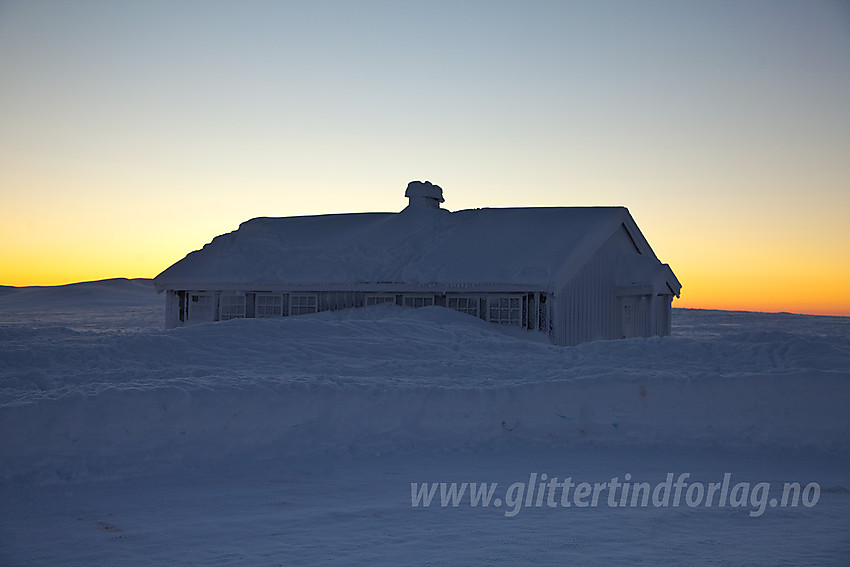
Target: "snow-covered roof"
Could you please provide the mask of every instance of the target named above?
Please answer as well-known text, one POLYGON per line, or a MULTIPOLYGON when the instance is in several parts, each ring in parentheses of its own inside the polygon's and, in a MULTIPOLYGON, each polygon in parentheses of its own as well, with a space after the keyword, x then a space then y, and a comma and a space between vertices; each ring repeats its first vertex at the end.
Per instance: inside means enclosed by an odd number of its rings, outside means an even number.
POLYGON ((523 286, 548 290, 580 268, 614 231, 624 224, 642 253, 661 266, 625 207, 488 208, 454 211, 420 206, 411 198, 411 205, 399 213, 362 213, 274 218, 256 218, 241 224, 237 231, 219 236, 200 250, 191 253, 155 278, 156 289, 233 289, 242 286, 258 289, 280 287, 364 289, 369 284, 462 286, 481 285, 523 286))

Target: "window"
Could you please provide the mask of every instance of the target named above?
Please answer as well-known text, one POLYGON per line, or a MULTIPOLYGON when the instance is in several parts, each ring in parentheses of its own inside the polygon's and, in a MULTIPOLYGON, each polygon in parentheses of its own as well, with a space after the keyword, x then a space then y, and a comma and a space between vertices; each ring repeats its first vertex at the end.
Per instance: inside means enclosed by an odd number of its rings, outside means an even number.
POLYGON ((190 323, 213 321, 215 312, 215 299, 212 294, 204 293, 190 293, 188 303, 188 319, 190 323))
POLYGON ((489 321, 501 324, 507 324, 522 325, 522 312, 521 299, 518 297, 500 297, 498 298, 490 298, 488 301, 488 317, 489 321))
POLYGON ((219 302, 219 320, 224 321, 232 319, 245 317, 246 298, 244 294, 221 294, 219 302))
POLYGON ((279 317, 283 316, 283 295, 263 294, 257 294, 255 301, 255 317, 279 317))
POLYGON ((457 310, 457 311, 475 316, 478 316, 479 306, 479 299, 471 297, 449 297, 447 301, 447 306, 451 309, 457 310))
POLYGON ((434 296, 405 296, 404 298, 403 305, 406 307, 415 307, 434 306, 434 296))
POLYGON ((369 295, 365 297, 365 305, 370 306, 384 304, 395 304, 395 295, 369 295))
POLYGON ((296 315, 312 313, 317 313, 317 295, 290 295, 290 315, 296 315))

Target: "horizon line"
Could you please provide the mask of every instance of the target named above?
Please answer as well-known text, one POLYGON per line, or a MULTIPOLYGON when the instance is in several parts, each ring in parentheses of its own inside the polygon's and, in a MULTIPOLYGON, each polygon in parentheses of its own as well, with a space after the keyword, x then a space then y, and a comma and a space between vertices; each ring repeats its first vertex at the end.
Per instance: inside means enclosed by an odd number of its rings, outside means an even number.
MULTIPOLYGON (((830 312, 818 312, 790 311, 786 310, 770 311, 737 307, 720 308, 714 307, 697 307, 693 306, 681 307, 674 306, 677 300, 674 299, 672 309, 689 310, 718 311, 749 313, 782 314, 827 317, 850 317, 850 312, 842 313, 835 310, 826 310, 830 312)), ((72 281, 67 283, 43 285, 38 284, 32 285, 12 285, 0 284, 0 288, 24 289, 33 288, 58 288, 78 285, 91 284, 122 280, 126 281, 139 280, 146 280, 152 282, 154 278, 148 277, 139 277, 117 276, 92 280, 72 281)))

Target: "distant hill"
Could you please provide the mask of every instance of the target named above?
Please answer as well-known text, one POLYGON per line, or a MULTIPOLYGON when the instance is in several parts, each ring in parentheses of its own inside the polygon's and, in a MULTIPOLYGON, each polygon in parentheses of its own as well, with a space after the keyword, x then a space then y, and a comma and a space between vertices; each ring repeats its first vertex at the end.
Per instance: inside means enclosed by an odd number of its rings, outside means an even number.
POLYGON ((151 279, 139 278, 135 279, 115 278, 97 281, 76 283, 59 286, 30 286, 24 287, 0 286, 0 308, 8 310, 13 309, 30 310, 77 307, 126 306, 154 306, 163 303, 162 298, 156 294, 151 279))

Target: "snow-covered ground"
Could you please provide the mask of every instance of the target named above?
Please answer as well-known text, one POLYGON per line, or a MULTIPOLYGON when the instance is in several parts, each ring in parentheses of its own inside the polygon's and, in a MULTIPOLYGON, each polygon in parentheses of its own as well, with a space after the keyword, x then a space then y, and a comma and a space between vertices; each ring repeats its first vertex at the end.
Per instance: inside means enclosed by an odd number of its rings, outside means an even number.
POLYGON ((0 565, 275 565, 308 564, 849 565, 850 559, 850 324, 849 318, 675 309, 673 337, 594 342, 570 348, 551 347, 534 334, 499 327, 441 308, 408 309, 381 307, 276 320, 237 320, 164 331, 162 299, 147 280, 115 280, 50 288, 0 289, 0 565), (424 483, 496 483, 489 504, 471 505, 468 486, 457 506, 442 506, 439 485, 429 507, 420 499, 424 483), (643 506, 611 481, 664 488, 672 498, 643 506), (687 504, 688 497, 721 483, 728 472, 728 494, 715 493, 712 506, 687 504), (557 486, 545 486, 556 478, 596 489, 597 505, 557 486), (797 506, 781 506, 783 486, 796 482, 805 493, 797 506), (669 473, 684 479, 678 507, 665 483, 669 473))

